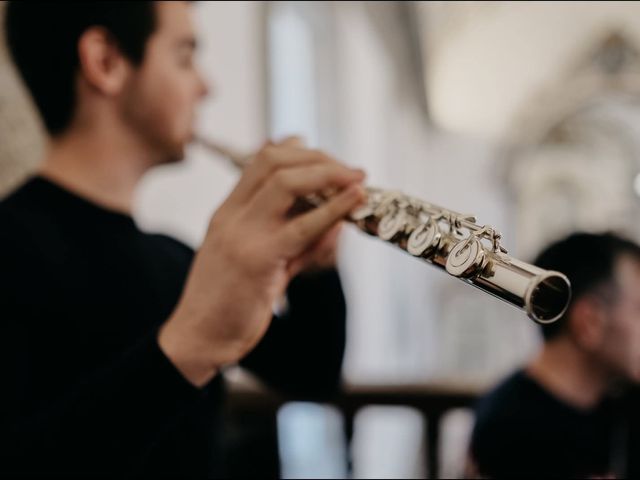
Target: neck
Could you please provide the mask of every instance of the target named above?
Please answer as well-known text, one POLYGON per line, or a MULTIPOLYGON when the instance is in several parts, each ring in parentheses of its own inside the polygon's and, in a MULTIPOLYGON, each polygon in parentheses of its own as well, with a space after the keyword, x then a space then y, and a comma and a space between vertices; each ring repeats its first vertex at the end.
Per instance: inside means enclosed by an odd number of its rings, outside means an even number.
POLYGON ((144 149, 141 144, 129 135, 123 134, 118 135, 114 129, 95 129, 77 127, 64 134, 51 140, 46 157, 40 168, 39 173, 75 193, 101 206, 131 215, 135 190, 136 186, 144 174, 154 163, 153 155, 144 149))
POLYGON ((586 353, 580 349, 569 339, 562 337, 546 343, 539 355, 534 360, 527 369, 528 374, 555 396, 572 406, 579 409, 585 410, 595 407, 603 398, 609 386, 609 377, 608 372, 586 353))

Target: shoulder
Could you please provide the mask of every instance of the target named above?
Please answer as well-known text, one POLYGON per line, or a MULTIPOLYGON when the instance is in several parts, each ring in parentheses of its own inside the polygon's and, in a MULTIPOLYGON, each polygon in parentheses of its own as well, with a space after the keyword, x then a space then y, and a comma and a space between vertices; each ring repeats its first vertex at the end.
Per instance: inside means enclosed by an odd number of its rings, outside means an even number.
POLYGON ((48 273, 64 265, 63 260, 71 247, 64 242, 63 233, 57 218, 56 206, 42 194, 37 181, 30 179, 0 202, 0 275, 2 281, 11 285, 13 292, 27 284, 32 291, 46 281, 48 273), (19 280, 23 281, 24 285, 20 284, 19 280))
POLYGON ((47 257, 44 253, 43 244, 47 239, 38 240, 18 212, 8 206, 4 203, 0 203, 0 305, 3 313, 2 318, 3 328, 7 328, 9 319, 18 320, 25 317, 40 305, 44 298, 51 293, 53 283, 49 283, 51 269, 47 257))
POLYGON ((534 460, 530 446, 539 440, 541 433, 540 429, 545 423, 539 421, 540 408, 544 409, 543 392, 538 391, 539 387, 520 369, 508 377, 480 399, 475 410, 476 416, 470 443, 470 454, 482 473, 515 472, 530 468, 534 460))
POLYGON ((523 370, 517 370, 510 375, 498 384, 479 400, 476 406, 476 416, 479 418, 490 418, 499 415, 503 416, 509 414, 518 409, 529 400, 532 392, 536 389, 534 383, 526 374, 523 370))
POLYGON ((25 248, 30 244, 27 225, 21 216, 19 211, 10 204, 3 201, 0 204, 0 255, 6 252, 7 247, 20 247, 25 248))
POLYGON ((6 212, 11 211, 15 212, 28 211, 38 204, 38 199, 41 195, 39 185, 40 181, 35 177, 27 179, 11 191, 6 195, 0 199, 0 208, 6 212))
POLYGON ((26 268, 27 264, 31 264, 51 256, 51 252, 63 253, 64 245, 61 239, 61 232, 55 205, 41 194, 36 181, 32 179, 0 201, 0 255, 3 259, 3 263, 21 262, 21 268, 26 268))
POLYGON ((546 393, 522 370, 518 370, 501 382, 478 401, 475 410, 475 424, 472 437, 473 443, 486 443, 488 438, 495 440, 499 438, 510 439, 519 435, 527 435, 537 428, 539 424, 538 420, 543 411, 548 410, 546 399, 546 393))
POLYGON ((11 241, 24 242, 28 236, 31 240, 36 240, 43 229, 53 224, 54 220, 52 215, 54 208, 51 202, 44 193, 41 185, 41 181, 36 178, 26 179, 23 184, 14 190, 0 201, 0 237, 5 241, 11 241))

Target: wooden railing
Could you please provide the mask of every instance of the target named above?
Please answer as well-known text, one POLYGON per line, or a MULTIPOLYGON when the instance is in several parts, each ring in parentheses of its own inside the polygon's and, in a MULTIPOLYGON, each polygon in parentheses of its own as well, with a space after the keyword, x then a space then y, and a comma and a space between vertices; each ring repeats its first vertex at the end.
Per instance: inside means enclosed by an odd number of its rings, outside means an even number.
MULTIPOLYGON (((451 409, 472 407, 482 390, 479 386, 442 383, 426 383, 424 384, 384 384, 371 384, 347 385, 339 395, 323 400, 322 403, 333 406, 339 410, 344 417, 345 434, 349 446, 354 432, 354 419, 359 410, 368 406, 406 406, 414 408, 424 416, 425 422, 427 473, 429 478, 438 478, 441 423, 443 416, 451 409)), ((247 385, 232 382, 229 389, 228 406, 236 412, 261 412, 274 417, 281 406, 291 401, 319 401, 311 398, 285 396, 277 394, 257 384, 247 385)))

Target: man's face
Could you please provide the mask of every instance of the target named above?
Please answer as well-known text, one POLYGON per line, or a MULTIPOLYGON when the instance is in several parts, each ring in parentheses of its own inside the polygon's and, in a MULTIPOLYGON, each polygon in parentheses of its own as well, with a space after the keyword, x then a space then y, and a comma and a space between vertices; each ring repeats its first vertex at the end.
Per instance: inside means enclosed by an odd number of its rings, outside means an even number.
POLYGON ((602 342, 596 354, 614 374, 619 375, 636 382, 640 381, 640 261, 630 256, 622 256, 618 260, 616 267, 615 276, 618 292, 613 303, 605 309, 605 319, 602 337, 602 342))
POLYGON ((160 162, 170 162, 183 158, 185 145, 192 139, 195 111, 200 99, 207 94, 207 89, 194 63, 195 35, 190 16, 190 8, 187 2, 159 2, 155 4, 156 22, 156 29, 147 42, 143 63, 135 70, 129 81, 121 98, 122 103, 121 107, 125 122, 133 129, 138 132, 158 157, 160 162))

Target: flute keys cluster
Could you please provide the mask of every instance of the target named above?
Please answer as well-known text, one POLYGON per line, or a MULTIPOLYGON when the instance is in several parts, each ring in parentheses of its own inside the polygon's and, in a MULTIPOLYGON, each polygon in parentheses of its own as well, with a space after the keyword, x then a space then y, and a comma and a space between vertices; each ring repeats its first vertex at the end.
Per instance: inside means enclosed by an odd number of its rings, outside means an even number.
POLYGON ((470 220, 475 218, 458 215, 429 205, 425 207, 422 203, 398 192, 369 189, 367 203, 351 214, 351 218, 362 230, 383 240, 397 245, 412 255, 430 260, 437 254, 446 259, 443 266, 449 274, 462 278, 469 278, 481 272, 487 264, 488 258, 480 239, 483 234, 492 230, 488 227, 482 227, 475 231, 470 231, 468 238, 459 238, 461 228, 459 219, 470 220), (438 223, 446 223, 444 231, 438 223))

